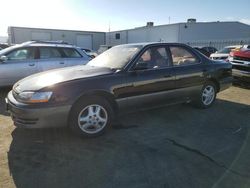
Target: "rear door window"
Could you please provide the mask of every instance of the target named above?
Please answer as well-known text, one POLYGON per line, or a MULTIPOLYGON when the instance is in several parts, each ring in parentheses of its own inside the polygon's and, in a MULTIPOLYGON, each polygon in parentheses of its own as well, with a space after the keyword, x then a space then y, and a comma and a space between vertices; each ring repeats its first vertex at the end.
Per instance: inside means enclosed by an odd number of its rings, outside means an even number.
POLYGON ((78 50, 71 48, 62 48, 63 51, 67 59, 68 58, 80 58, 83 57, 79 54, 80 53, 76 51, 78 50))
POLYGON ((195 55, 183 47, 176 46, 172 46, 171 48, 170 46, 171 56, 172 54, 173 65, 176 66, 188 65, 195 64, 199 63, 199 61, 195 55))
POLYGON ((57 58, 62 58, 62 56, 60 52, 57 48, 49 47, 41 47, 39 48, 40 52, 40 59, 44 59, 57 58))

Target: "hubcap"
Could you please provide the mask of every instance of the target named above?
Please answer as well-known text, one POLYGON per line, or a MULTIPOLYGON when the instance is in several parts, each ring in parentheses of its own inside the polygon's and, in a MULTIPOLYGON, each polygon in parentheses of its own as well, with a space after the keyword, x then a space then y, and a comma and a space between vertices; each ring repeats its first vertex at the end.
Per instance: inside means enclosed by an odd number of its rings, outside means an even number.
POLYGON ((213 102, 215 95, 215 91, 213 86, 209 85, 205 87, 202 93, 202 101, 204 105, 209 105, 213 102))
POLYGON ((101 106, 96 104, 92 104, 92 105, 87 106, 79 113, 78 120, 78 124, 81 130, 89 134, 92 134, 100 132, 106 125, 108 120, 108 115, 106 110, 101 106))

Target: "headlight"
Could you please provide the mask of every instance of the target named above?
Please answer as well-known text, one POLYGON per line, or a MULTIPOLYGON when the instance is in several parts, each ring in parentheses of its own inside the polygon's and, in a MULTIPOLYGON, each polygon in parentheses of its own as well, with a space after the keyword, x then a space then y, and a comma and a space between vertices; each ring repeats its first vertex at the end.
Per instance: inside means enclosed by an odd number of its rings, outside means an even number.
POLYGON ((228 59, 228 61, 233 61, 235 59, 231 56, 229 56, 228 59))
POLYGON ((52 92, 22 92, 17 95, 17 100, 18 100, 25 103, 41 103, 48 102, 52 94, 52 92))

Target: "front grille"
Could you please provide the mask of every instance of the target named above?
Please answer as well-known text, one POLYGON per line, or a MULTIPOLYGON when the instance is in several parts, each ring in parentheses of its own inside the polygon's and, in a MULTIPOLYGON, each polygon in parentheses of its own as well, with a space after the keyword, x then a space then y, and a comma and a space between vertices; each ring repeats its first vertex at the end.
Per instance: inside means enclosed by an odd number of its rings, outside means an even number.
POLYGON ((26 119, 28 118, 21 118, 14 115, 12 115, 12 118, 14 122, 19 124, 26 125, 33 125, 37 123, 38 119, 39 118, 26 119))
POLYGON ((233 65, 233 67, 231 68, 239 70, 246 71, 250 72, 250 67, 237 65, 233 65))
POLYGON ((227 57, 213 57, 214 60, 223 60, 227 59, 227 57))
POLYGON ((234 56, 234 60, 246 61, 250 61, 250 58, 246 57, 234 56))

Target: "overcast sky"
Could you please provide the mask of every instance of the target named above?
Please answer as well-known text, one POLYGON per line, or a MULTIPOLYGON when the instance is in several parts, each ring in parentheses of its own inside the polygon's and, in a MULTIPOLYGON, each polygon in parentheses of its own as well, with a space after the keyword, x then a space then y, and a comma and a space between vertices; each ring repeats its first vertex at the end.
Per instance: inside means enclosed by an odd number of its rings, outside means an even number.
POLYGON ((110 26, 110 31, 126 29, 143 26, 149 21, 153 22, 157 25, 168 24, 170 19, 170 23, 185 22, 189 18, 196 18, 198 22, 219 21, 240 21, 247 24, 250 24, 250 13, 249 9, 250 5, 250 0, 238 0, 234 1, 224 0, 211 0, 207 1, 197 0, 175 0, 173 1, 161 0, 81 0, 2 0, 1 5, 0 32, 0 36, 7 36, 7 26, 14 26, 46 28, 77 30, 102 31, 108 31, 110 26))

